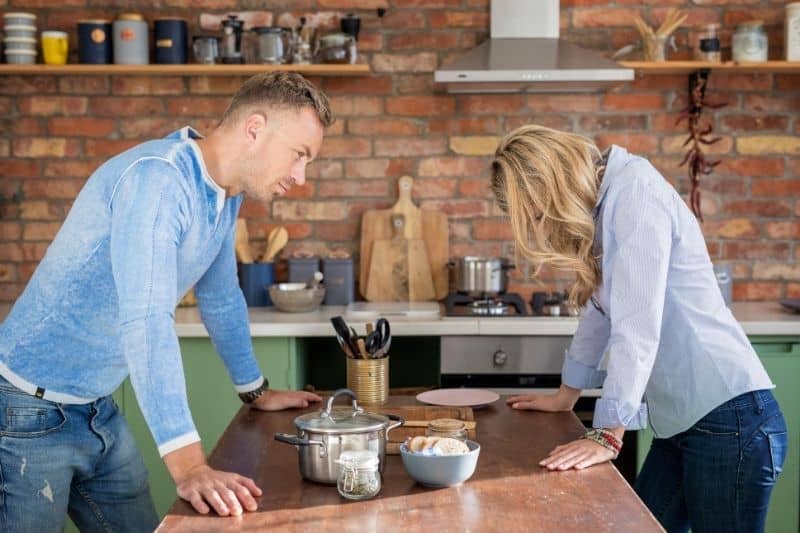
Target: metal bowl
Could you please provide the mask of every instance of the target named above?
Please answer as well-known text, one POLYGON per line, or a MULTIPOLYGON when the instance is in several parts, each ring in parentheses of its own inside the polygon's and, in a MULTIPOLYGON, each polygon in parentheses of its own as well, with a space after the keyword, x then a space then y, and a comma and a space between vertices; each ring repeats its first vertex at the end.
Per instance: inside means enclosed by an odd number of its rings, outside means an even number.
POLYGON ((278 310, 293 313, 298 313, 314 311, 320 306, 325 296, 325 288, 321 286, 314 288, 307 288, 305 283, 280 283, 269 286, 268 291, 274 305, 278 310))

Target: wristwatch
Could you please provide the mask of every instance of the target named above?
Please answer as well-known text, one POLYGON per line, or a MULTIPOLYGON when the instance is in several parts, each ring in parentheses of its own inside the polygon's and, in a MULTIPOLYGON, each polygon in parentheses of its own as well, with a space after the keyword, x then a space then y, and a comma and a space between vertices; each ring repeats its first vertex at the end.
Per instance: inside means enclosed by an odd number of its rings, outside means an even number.
POLYGON ((257 388, 247 392, 242 393, 238 393, 239 398, 245 403, 248 404, 253 402, 265 392, 269 387, 269 382, 265 376, 263 383, 257 388))

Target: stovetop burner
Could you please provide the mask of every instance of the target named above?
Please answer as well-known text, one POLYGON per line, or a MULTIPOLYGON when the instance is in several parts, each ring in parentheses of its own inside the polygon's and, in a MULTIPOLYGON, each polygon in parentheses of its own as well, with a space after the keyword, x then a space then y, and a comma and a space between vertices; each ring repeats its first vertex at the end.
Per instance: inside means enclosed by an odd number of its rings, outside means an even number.
POLYGON ((480 315, 502 315, 507 314, 508 309, 508 305, 499 300, 477 300, 468 304, 469 308, 471 308, 473 314, 480 315))
POLYGON ((525 303, 520 295, 515 293, 503 293, 491 296, 486 295, 477 297, 461 293, 450 293, 445 300, 446 316, 526 316, 530 314, 525 303))

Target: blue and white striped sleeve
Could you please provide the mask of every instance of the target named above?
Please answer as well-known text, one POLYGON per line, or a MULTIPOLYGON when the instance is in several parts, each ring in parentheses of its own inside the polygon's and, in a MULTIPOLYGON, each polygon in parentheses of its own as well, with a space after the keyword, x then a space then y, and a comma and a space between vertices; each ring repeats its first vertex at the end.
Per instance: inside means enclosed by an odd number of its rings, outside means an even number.
POLYGON ((578 327, 566 355, 562 371, 562 383, 570 387, 578 389, 596 388, 601 386, 606 376, 606 372, 599 367, 608 342, 610 331, 610 322, 590 301, 583 309, 578 327))
POLYGON ((624 426, 632 430, 646 426, 646 410, 642 401, 653 367, 659 345, 672 243, 672 219, 667 199, 662 198, 645 180, 637 181, 622 193, 615 203, 616 207, 612 214, 612 229, 616 250, 612 264, 603 266, 610 269, 609 275, 604 281, 610 281, 610 334, 608 348, 607 378, 604 382, 602 396, 596 403, 593 423, 594 427, 615 427, 624 426))

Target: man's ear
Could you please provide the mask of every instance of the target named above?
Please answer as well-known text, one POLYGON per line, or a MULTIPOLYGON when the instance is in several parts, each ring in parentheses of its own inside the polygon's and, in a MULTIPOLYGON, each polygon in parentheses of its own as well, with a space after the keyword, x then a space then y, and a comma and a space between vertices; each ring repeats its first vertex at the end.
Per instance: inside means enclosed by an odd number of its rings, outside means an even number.
POLYGON ((248 140, 254 141, 259 134, 263 134, 267 124, 267 116, 261 112, 253 112, 247 116, 244 123, 245 133, 248 140))

